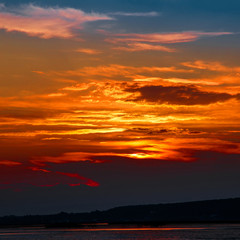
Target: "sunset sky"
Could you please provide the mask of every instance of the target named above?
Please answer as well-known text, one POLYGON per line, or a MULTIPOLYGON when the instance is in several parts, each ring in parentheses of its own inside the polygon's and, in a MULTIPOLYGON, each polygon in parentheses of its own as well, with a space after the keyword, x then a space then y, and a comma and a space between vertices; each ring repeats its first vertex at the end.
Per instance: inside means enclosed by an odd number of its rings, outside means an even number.
POLYGON ((107 209, 114 206, 240 197, 240 30, 240 2, 236 0, 42 0, 33 1, 9 0, 0 3, 0 170, 0 192, 1 200, 0 215, 47 214, 63 211, 77 212, 107 209))

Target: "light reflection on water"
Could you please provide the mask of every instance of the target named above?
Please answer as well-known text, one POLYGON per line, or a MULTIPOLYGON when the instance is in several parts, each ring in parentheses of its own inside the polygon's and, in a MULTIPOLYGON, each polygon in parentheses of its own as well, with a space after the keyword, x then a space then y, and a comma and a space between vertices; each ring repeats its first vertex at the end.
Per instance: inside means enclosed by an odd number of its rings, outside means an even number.
POLYGON ((2 229, 0 229, 0 239, 3 240, 46 240, 155 240, 159 239, 164 240, 231 240, 240 240, 240 224, 230 224, 226 225, 222 224, 220 225, 208 225, 190 226, 177 226, 173 227, 153 228, 111 228, 81 229, 55 229, 33 228, 2 229))

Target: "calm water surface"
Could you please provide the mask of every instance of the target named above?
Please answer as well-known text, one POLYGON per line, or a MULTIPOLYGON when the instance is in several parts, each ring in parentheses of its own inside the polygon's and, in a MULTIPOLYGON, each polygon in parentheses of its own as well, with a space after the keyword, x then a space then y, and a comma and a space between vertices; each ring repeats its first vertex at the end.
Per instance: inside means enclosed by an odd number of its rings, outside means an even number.
POLYGON ((133 239, 142 240, 154 240, 158 239, 165 240, 196 240, 200 239, 205 240, 228 240, 240 240, 240 224, 233 224, 225 225, 196 225, 174 226, 165 226, 161 228, 109 228, 105 227, 100 229, 55 229, 33 228, 4 229, 0 229, 0 239, 3 240, 14 240, 12 239, 21 240, 82 240, 135 240, 133 239))

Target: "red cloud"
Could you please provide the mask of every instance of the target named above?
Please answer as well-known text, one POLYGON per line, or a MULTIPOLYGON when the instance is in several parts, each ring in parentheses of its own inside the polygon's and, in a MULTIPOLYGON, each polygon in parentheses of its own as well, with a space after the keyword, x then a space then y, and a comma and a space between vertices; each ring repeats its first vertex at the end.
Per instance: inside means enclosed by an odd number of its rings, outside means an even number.
POLYGON ((1 176, 0 185, 0 189, 11 189, 20 191, 21 190, 28 188, 32 186, 39 187, 53 187, 59 185, 67 185, 73 187, 82 185, 86 185, 92 187, 98 187, 99 183, 92 180, 88 178, 83 177, 76 173, 70 173, 55 171, 43 168, 35 167, 28 167, 23 165, 17 168, 9 170, 9 175, 12 175, 11 179, 9 179, 9 176, 1 176), (18 173, 14 172, 18 169, 18 173))
MULTIPOLYGON (((95 187, 99 186, 99 183, 96 182, 90 179, 83 177, 78 174, 74 173, 67 173, 61 172, 57 172, 55 173, 59 174, 73 178, 79 179, 79 180, 83 181, 83 184, 93 187, 95 187)), ((72 184, 74 183, 68 185, 73 186, 77 186, 81 184, 81 183, 72 184)))
POLYGON ((14 161, 5 160, 1 160, 0 163, 0 165, 11 166, 15 166, 23 164, 22 163, 14 161))

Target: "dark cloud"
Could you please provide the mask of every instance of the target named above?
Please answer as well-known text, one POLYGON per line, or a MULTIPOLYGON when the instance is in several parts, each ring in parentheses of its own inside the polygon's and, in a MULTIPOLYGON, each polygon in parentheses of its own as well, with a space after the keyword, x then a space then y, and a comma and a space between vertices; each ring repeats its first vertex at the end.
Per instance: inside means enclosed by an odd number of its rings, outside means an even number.
POLYGON ((137 101, 142 101, 160 103, 164 103, 182 105, 207 105, 213 103, 226 101, 234 97, 233 95, 226 93, 222 93, 202 91, 197 88, 193 86, 164 86, 158 85, 160 86, 155 86, 133 87, 129 87, 124 91, 136 93, 140 93, 140 96, 135 97, 130 100, 137 101))
POLYGON ((65 110, 61 110, 42 108, 36 108, 18 107, 6 107, 1 109, 0 110, 0 117, 5 118, 27 119, 39 119, 43 118, 52 117, 58 115, 62 113, 67 113, 71 111, 65 110))
POLYGON ((132 132, 138 132, 143 133, 147 135, 151 135, 168 134, 172 135, 181 134, 198 134, 202 132, 197 131, 190 131, 187 129, 169 128, 163 128, 159 129, 155 128, 151 128, 143 127, 145 128, 140 127, 138 128, 134 128, 130 130, 127 131, 132 132))
POLYGON ((235 95, 236 99, 240 100, 240 93, 235 95))

